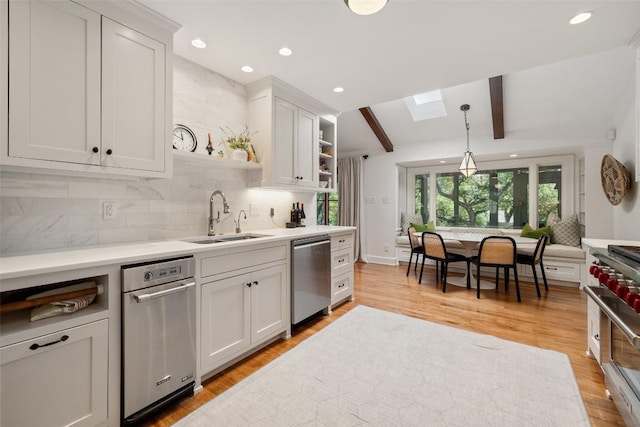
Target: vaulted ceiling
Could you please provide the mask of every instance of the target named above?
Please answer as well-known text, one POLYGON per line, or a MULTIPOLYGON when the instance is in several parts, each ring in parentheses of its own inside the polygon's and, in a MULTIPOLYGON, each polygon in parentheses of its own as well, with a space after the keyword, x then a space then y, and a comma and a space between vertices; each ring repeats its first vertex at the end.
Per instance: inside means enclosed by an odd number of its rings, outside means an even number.
POLYGON ((469 118, 473 134, 492 133, 488 78, 503 74, 505 132, 524 132, 534 127, 560 132, 577 128, 587 132, 591 121, 604 122, 613 111, 633 75, 633 56, 627 46, 640 37, 640 1, 567 1, 391 0, 380 13, 368 16, 355 15, 346 8, 342 0, 251 1, 247 0, 141 0, 144 4, 183 25, 174 38, 175 53, 245 85, 268 75, 274 75, 342 113, 339 119, 340 150, 344 153, 384 150, 358 110, 369 105, 394 145, 427 142, 465 133, 460 104, 471 104, 469 118), (416 122, 412 121, 402 98, 440 88, 448 114, 445 118, 416 122), (575 13, 589 10, 594 16, 583 24, 572 26, 567 22, 575 13), (207 49, 196 49, 190 45, 193 38, 199 38, 207 43, 207 49), (288 58, 279 55, 277 50, 285 45, 294 51, 288 58), (244 64, 253 67, 254 73, 244 73, 240 69, 244 64), (345 89, 341 94, 332 91, 337 85, 345 89))

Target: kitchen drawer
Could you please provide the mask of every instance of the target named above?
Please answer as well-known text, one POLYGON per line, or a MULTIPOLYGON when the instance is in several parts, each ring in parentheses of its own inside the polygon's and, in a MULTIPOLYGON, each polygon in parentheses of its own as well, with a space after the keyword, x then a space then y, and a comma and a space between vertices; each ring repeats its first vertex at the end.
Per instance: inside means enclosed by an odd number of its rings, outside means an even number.
POLYGON ((108 321, 106 319, 9 345, 0 348, 0 426, 95 426, 107 421, 108 321))
POLYGON ((276 261, 285 260, 287 257, 287 245, 284 244, 276 246, 232 253, 218 252, 218 254, 201 258, 201 277, 206 277, 241 269, 251 267, 276 261))
POLYGON ((331 249, 334 250, 345 248, 352 248, 354 244, 354 232, 346 233, 331 235, 331 249))
POLYGON ((332 281, 332 286, 331 305, 335 304, 353 295, 353 284, 354 276, 353 272, 333 278, 332 281))
MULTIPOLYGON (((567 281, 570 282, 580 282, 581 278, 581 269, 584 268, 583 263, 573 263, 550 260, 543 260, 547 279, 567 281)), ((528 271, 531 271, 530 267, 528 271)))
POLYGON ((353 253, 351 248, 340 250, 336 250, 331 252, 331 264, 332 270, 331 276, 336 277, 353 271, 353 253))

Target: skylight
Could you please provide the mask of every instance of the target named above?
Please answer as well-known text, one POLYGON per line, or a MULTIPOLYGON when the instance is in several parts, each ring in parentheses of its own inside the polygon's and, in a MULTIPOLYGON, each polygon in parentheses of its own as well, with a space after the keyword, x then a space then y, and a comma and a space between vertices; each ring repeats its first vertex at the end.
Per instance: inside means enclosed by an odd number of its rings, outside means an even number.
POLYGON ((435 90, 404 98, 406 104, 412 117, 413 121, 419 121, 447 116, 440 90, 435 90))

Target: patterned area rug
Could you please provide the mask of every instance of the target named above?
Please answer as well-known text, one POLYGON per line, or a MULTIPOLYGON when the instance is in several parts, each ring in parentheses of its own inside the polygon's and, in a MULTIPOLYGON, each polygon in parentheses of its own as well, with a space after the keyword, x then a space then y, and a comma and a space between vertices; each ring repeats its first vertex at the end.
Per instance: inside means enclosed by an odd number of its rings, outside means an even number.
POLYGON ((564 354, 436 324, 363 306, 358 306, 339 319, 180 421, 177 426, 433 426, 590 426, 568 357, 564 354))

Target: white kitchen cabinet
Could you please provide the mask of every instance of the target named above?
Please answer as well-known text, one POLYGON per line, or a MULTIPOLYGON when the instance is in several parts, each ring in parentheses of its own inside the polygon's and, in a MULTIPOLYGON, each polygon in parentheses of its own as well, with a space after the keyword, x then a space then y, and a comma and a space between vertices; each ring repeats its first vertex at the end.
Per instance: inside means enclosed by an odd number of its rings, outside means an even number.
POLYGON ((102 164, 108 167, 164 172, 165 168, 165 148, 168 143, 165 131, 164 111, 165 99, 165 53, 166 45, 107 18, 102 17, 102 164))
POLYGON ((281 334, 290 335, 289 284, 287 254, 287 244, 281 244, 276 246, 262 247, 252 250, 242 250, 231 252, 205 254, 200 260, 201 294, 200 326, 201 330, 201 375, 206 375, 263 343, 281 334))
POLYGON ((108 329, 108 320, 105 319, 10 345, 0 347, 0 425, 7 426, 94 426, 107 421, 108 329))
POLYGON ((331 235, 331 305, 333 306, 348 299, 353 300, 354 296, 354 232, 349 232, 331 235))
POLYGON ((253 272, 211 282, 202 285, 201 325, 202 373, 205 374, 262 342, 285 330, 287 326, 287 305, 288 297, 286 276, 286 265, 282 264, 253 272))
POLYGON ((269 187, 275 187, 307 191, 318 191, 320 178, 319 144, 320 114, 333 114, 331 109, 316 101, 283 82, 270 77, 248 85, 249 101, 249 126, 252 132, 257 132, 253 137, 253 143, 256 150, 258 160, 263 166, 263 172, 260 179, 249 184, 269 187))
POLYGON ((117 5, 97 2, 82 4, 70 1, 11 1, 1 7, 8 7, 8 29, 3 26, 1 38, 8 44, 8 59, 0 62, 4 68, 0 74, 8 79, 10 92, 8 112, 3 112, 1 119, 10 131, 2 136, 2 152, 0 162, 9 167, 109 174, 163 177, 171 174, 170 148, 171 106, 171 68, 167 57, 172 51, 172 31, 154 31, 143 18, 127 18, 132 14, 118 9, 117 5), (129 24, 138 22, 146 30, 151 30, 158 39, 142 34, 129 24), (101 6, 125 23, 117 22, 101 13, 101 6))

